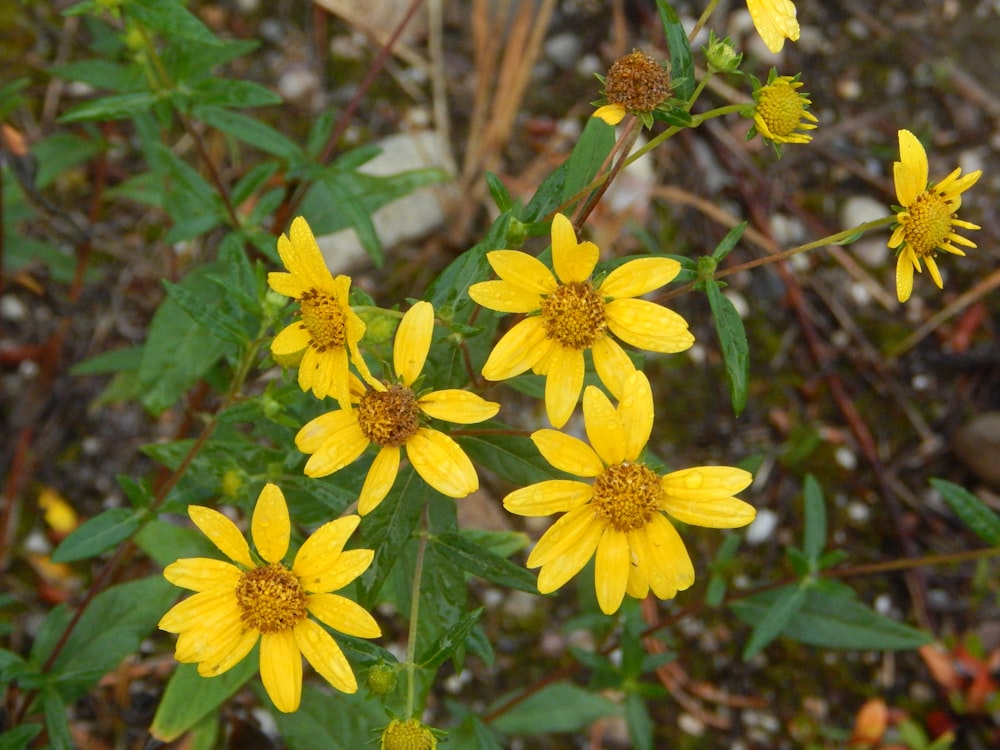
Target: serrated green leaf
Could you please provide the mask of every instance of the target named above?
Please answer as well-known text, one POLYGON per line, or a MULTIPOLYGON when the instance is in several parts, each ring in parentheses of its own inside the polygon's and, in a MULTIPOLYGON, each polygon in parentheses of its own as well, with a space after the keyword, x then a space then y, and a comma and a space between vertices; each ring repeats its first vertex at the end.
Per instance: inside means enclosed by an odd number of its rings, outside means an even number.
POLYGON ((144 112, 148 112, 159 98, 157 94, 146 91, 135 92, 104 97, 90 101, 84 102, 71 108, 59 118, 59 123, 66 123, 99 120, 112 120, 125 119, 144 112))
POLYGON ((745 661, 750 659, 762 650, 783 632, 791 620, 799 611, 805 601, 807 590, 801 585, 780 587, 775 598, 770 604, 765 614, 755 626, 752 635, 744 647, 742 657, 745 661))
POLYGON ((54 563, 65 563, 92 557, 112 548, 132 534, 139 526, 142 515, 129 508, 113 508, 105 511, 83 523, 67 536, 58 546, 51 556, 54 563))
POLYGON ((974 495, 962 487, 958 485, 939 478, 932 478, 929 483, 937 490, 959 518, 970 530, 991 546, 1000 546, 1000 516, 992 510, 974 495))
POLYGON ((170 299, 177 303, 187 314, 215 338, 232 344, 237 347, 243 346, 250 339, 247 333, 241 326, 239 320, 219 304, 218 289, 214 297, 206 298, 182 286, 163 280, 163 285, 170 299))
MULTIPOLYGON (((850 591, 838 593, 825 589, 810 588, 800 608, 783 629, 781 635, 806 644, 828 648, 866 650, 900 650, 913 649, 932 641, 929 635, 921 631, 883 616, 853 598, 850 591)), ((771 590, 732 603, 731 607, 739 619, 754 626, 764 619, 781 590, 771 590)))
POLYGON ((175 0, 130 0, 120 6, 125 14, 135 21, 162 34, 168 39, 184 39, 205 45, 218 45, 222 42, 196 17, 175 0))
POLYGON ((257 673, 259 659, 256 647, 250 654, 224 673, 210 678, 199 676, 196 664, 180 664, 167 683, 149 730, 151 735, 162 742, 171 742, 179 737, 217 709, 257 673))
POLYGON ((678 16, 667 0, 657 0, 657 6, 664 30, 667 43, 671 56, 671 78, 679 82, 675 88, 674 94, 683 101, 689 100, 695 89, 695 73, 692 55, 687 34, 678 16))
POLYGON ((704 286, 709 301, 725 364, 733 410, 737 416, 744 410, 748 395, 749 347, 743 322, 732 302, 721 293, 718 283, 709 279, 704 286))
POLYGON ((803 552, 811 564, 815 565, 826 546, 827 528, 826 509, 822 489, 814 476, 810 474, 805 477, 803 492, 805 529, 804 533, 803 552))
POLYGON ((599 718, 621 714, 621 709, 608 699, 570 683, 558 682, 546 686, 499 716, 490 724, 496 729, 507 734, 532 735, 553 732, 572 732, 584 729, 599 718))
POLYGON ((480 607, 468 613, 419 654, 416 660, 417 665, 423 669, 434 670, 464 646, 467 639, 484 612, 484 607, 480 607))
POLYGON ((448 532, 430 538, 441 555, 463 570, 502 586, 530 593, 537 593, 536 577, 522 567, 504 558, 497 555, 459 533, 448 532))
POLYGON ((279 131, 248 115, 207 104, 200 104, 193 109, 194 116, 203 122, 254 147, 290 162, 302 161, 305 157, 301 148, 293 141, 279 131))

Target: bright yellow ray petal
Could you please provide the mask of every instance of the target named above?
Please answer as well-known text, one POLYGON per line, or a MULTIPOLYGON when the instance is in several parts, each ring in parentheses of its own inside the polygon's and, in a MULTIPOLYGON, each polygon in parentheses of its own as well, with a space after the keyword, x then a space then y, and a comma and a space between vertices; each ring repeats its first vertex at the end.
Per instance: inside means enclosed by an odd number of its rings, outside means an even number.
POLYGON ((311 287, 328 293, 333 290, 333 278, 327 266, 311 229, 303 217, 297 217, 292 221, 287 240, 283 234, 278 241, 278 252, 287 269, 300 278, 311 287))
POLYGON ((522 373, 532 367, 547 354, 552 344, 547 338, 541 317, 528 317, 518 323, 500 339, 492 351, 483 367, 482 376, 488 380, 497 381, 506 379, 522 373))
POLYGON ((620 339, 638 348, 663 353, 674 353, 686 350, 695 342, 684 318, 675 312, 646 300, 625 298, 611 301, 605 306, 608 328, 620 339))
POLYGON ((645 373, 635 369, 628 379, 618 407, 619 416, 623 425, 625 437, 624 455, 626 460, 633 461, 637 460, 648 442, 652 429, 654 417, 654 407, 651 387, 645 373))
POLYGON ((795 41, 799 38, 800 30, 796 17, 796 9, 794 3, 790 0, 747 0, 747 5, 754 25, 758 33, 770 51, 776 54, 782 50, 786 38, 795 41))
POLYGON ((488 401, 474 393, 460 389, 447 389, 429 393, 421 397, 418 401, 418 407, 425 414, 433 418, 460 424, 471 424, 480 422, 491 418, 497 414, 500 408, 500 403, 488 401))
POLYGON ((897 259, 896 276, 896 288, 898 301, 902 303, 907 301, 912 294, 914 268, 912 263, 908 257, 907 248, 905 248, 900 253, 897 259))
POLYGON ((277 334, 271 343, 271 352, 278 356, 286 356, 300 352, 310 345, 312 336, 302 323, 297 320, 277 334))
POLYGON ((667 258, 640 258, 621 265, 609 273, 596 291, 602 296, 613 298, 638 297, 660 288, 674 279, 679 273, 681 266, 678 261, 667 258))
POLYGON ((596 372, 601 381, 616 399, 620 399, 625 391, 625 381, 630 374, 636 370, 626 351, 610 336, 604 336, 593 344, 591 351, 596 372))
POLYGON ((683 542, 673 525, 660 513, 655 513, 645 527, 628 533, 629 542, 654 594, 661 599, 672 599, 677 592, 688 588, 693 584, 695 577, 694 568, 683 542))
POLYGON ((492 310, 508 313, 529 313, 540 309, 541 297, 537 292, 524 290, 505 281, 492 280, 471 285, 468 290, 469 295, 477 304, 492 310))
POLYGON ((316 477, 326 476, 337 471, 357 459, 368 446, 369 441, 362 432, 356 418, 356 414, 350 410, 341 410, 322 415, 304 426, 296 436, 296 444, 300 451, 313 454, 307 462, 304 472, 307 476, 316 477), (329 416, 325 423, 313 424, 329 416), (337 418, 331 416, 336 414, 341 416, 337 418))
POLYGON ((300 299, 305 291, 309 290, 309 286, 300 278, 293 274, 285 272, 268 272, 268 285, 276 292, 282 295, 296 299, 300 299))
POLYGON ((588 386, 585 390, 583 400, 583 409, 586 433, 592 447, 605 466, 622 463, 625 459, 626 436, 616 408, 602 391, 594 386, 588 386))
POLYGON ((410 386, 419 377, 429 352, 434 326, 434 308, 429 302, 419 301, 405 313, 396 332, 393 357, 395 371, 405 385, 410 386))
POLYGON ((479 482, 474 465, 458 444, 450 437, 436 430, 422 427, 410 438, 406 445, 407 457, 419 475, 431 486, 443 494, 455 498, 464 498, 479 488, 479 482))
POLYGON ((225 636, 218 636, 210 641, 210 647, 203 654, 198 667, 199 674, 206 677, 212 677, 226 672, 245 658, 253 648, 257 641, 260 634, 254 629, 245 628, 237 621, 225 636))
POLYGON ((349 663, 338 645, 328 632, 311 620, 306 619, 298 623, 294 629, 295 640, 302 654, 317 673, 338 690, 348 695, 357 692, 357 681, 349 663))
POLYGON ((723 466, 700 466, 672 472, 664 476, 661 481, 664 493, 677 501, 695 503, 704 500, 713 500, 731 497, 749 486, 754 479, 751 473, 739 468, 723 466))
POLYGON ((252 518, 252 538, 259 553, 269 563, 280 562, 287 552, 290 538, 290 520, 286 503, 281 490, 272 483, 266 483, 259 495, 252 518))
POLYGON ((158 624, 159 628, 168 632, 179 633, 199 625, 203 626, 210 623, 222 622, 228 619, 240 620, 240 615, 234 589, 213 589, 208 591, 198 593, 183 600, 175 605, 163 615, 158 624))
POLYGON ((555 513, 566 512, 587 503, 593 496, 593 487, 586 483, 573 480, 548 480, 532 484, 509 493, 503 500, 504 508, 510 512, 527 517, 547 516, 555 513))
POLYGON ((177 586, 199 592, 203 592, 221 588, 233 589, 243 574, 241 570, 231 563, 208 558, 185 558, 176 561, 168 565, 164 570, 163 575, 168 581, 177 586))
POLYGON ((625 595, 631 567, 631 553, 626 534, 607 527, 601 537, 596 549, 595 562, 595 588, 598 602, 601 609, 605 614, 612 614, 618 610, 625 595))
POLYGON ((222 552, 235 562, 247 568, 255 567, 249 552, 249 546, 243 535, 231 520, 216 510, 202 506, 192 505, 188 507, 188 515, 195 524, 209 539, 222 552))
POLYGON ((553 429, 542 429, 533 433, 530 438, 542 455, 553 467, 574 475, 584 477, 597 477, 606 467, 596 452, 582 440, 553 429))
POLYGON ((903 129, 898 131, 898 135, 900 154, 900 161, 893 164, 894 181, 897 195, 900 205, 906 207, 911 206, 919 195, 926 190, 928 182, 928 163, 925 150, 920 142, 910 131, 903 129))
POLYGON ((624 118, 626 114, 625 108, 620 104, 607 104, 600 107, 593 113, 592 117, 598 117, 610 126, 614 126, 621 122, 624 118))
POLYGON ((575 282, 582 282, 588 279, 593 272, 600 255, 599 249, 594 243, 588 242, 578 243, 575 230, 569 219, 561 214, 556 214, 553 218, 551 231, 553 268, 558 279, 564 284, 575 282))
POLYGON ((344 634, 362 638, 376 638, 381 636, 381 630, 377 623, 370 613, 355 602, 343 596, 323 593, 311 595, 308 599, 307 608, 312 615, 330 627, 344 634))
POLYGON ((398 474, 401 453, 400 448, 393 446, 383 446, 376 456, 369 470, 359 495, 358 506, 358 512, 362 517, 375 509, 382 501, 391 489, 398 474))
POLYGON ((935 284, 939 289, 943 288, 943 281, 939 270, 936 261, 933 256, 928 256, 924 259, 928 271, 935 284))
POLYGON ((581 551, 586 555, 569 577, 579 570, 589 559, 595 549, 604 527, 596 518, 593 510, 588 504, 568 512, 558 519, 542 536, 535 545, 530 554, 526 563, 527 567, 534 568, 545 565, 568 555, 575 551, 581 551))
POLYGON ((260 652, 260 671, 263 684, 268 695, 279 710, 285 713, 295 712, 300 705, 302 682, 302 666, 301 653, 297 644, 295 634, 291 629, 279 632, 262 634, 260 652))
POLYGON ((509 284, 513 290, 539 295, 551 293, 557 286, 556 278, 546 265, 535 257, 523 252, 514 250, 498 250, 487 253, 487 259, 491 266, 503 282, 509 284))
POLYGON ((341 553, 345 544, 360 522, 360 515, 349 515, 324 524, 317 529, 307 538, 299 549, 294 559, 292 571, 299 579, 307 592, 324 591, 314 586, 316 580, 328 574, 331 569, 336 567, 341 553))
POLYGON ((367 570, 374 558, 374 551, 370 549, 355 549, 344 551, 337 557, 334 564, 313 574, 308 580, 308 587, 303 581, 303 588, 308 592, 327 593, 339 590, 350 583, 367 570))
MULTIPOLYGON (((580 571, 593 555, 604 527, 595 520, 592 515, 585 515, 585 522, 579 524, 579 533, 574 534, 571 542, 569 536, 558 546, 560 553, 553 556, 549 556, 541 567, 537 582, 539 592, 545 594, 556 590, 562 586, 580 571)), ((589 508, 583 508, 565 515, 560 521, 570 518, 576 513, 590 514, 589 508)), ((546 533, 550 534, 555 531, 559 522, 546 533)))
POLYGON ((553 426, 557 428, 563 427, 573 413, 582 390, 585 372, 585 365, 582 351, 555 345, 551 350, 547 363, 545 387, 545 403, 547 415, 553 426))
POLYGON ((626 593, 630 596, 637 599, 643 599, 647 597, 649 592, 649 585, 645 574, 636 562, 635 555, 633 551, 631 559, 628 582, 626 588, 626 593))

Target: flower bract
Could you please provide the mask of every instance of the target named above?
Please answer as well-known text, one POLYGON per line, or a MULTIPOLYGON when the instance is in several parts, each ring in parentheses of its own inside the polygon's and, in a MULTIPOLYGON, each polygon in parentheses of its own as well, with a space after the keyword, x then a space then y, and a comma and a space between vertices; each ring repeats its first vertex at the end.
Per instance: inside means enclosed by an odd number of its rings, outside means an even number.
POLYGON ((974 230, 981 229, 978 225, 956 218, 962 201, 961 194, 977 182, 981 175, 981 169, 962 176, 958 167, 937 184, 928 183, 928 162, 925 150, 918 139, 908 129, 898 131, 900 161, 893 164, 895 190, 900 204, 896 217, 896 225, 887 245, 897 252, 896 284, 898 301, 904 302, 911 296, 914 270, 922 273, 921 260, 926 264, 929 274, 939 289, 944 286, 935 258, 938 250, 961 256, 966 254, 959 246, 975 248, 977 244, 955 232, 956 228, 974 230))
POLYGON ((489 252, 486 257, 500 279, 471 285, 468 295, 483 307, 503 312, 529 314, 502 337, 485 362, 482 373, 489 380, 504 380, 529 370, 545 376, 545 403, 549 420, 557 429, 567 422, 581 394, 585 370, 584 351, 590 350, 598 377, 616 397, 621 397, 625 380, 634 368, 627 354, 610 334, 638 348, 663 353, 686 351, 695 342, 686 322, 678 313, 638 297, 671 282, 680 271, 680 264, 673 259, 653 257, 631 260, 614 269, 596 287, 590 278, 601 253, 593 242, 578 242, 570 220, 558 213, 551 224, 553 272, 535 257, 513 249, 489 252))
POLYGON ((755 28, 769 50, 773 53, 779 53, 784 46, 785 38, 795 42, 799 39, 800 29, 796 17, 796 6, 791 0, 747 0, 747 6, 755 28))
POLYGON ((206 558, 181 559, 167 566, 163 574, 171 583, 197 592, 170 609, 159 622, 160 629, 177 634, 176 659, 183 663, 197 663, 200 676, 218 676, 238 664, 260 641, 260 671, 263 684, 274 705, 283 713, 297 710, 301 698, 303 656, 324 679, 345 694, 357 691, 356 677, 339 646, 320 622, 342 633, 370 639, 382 635, 379 627, 370 614, 353 601, 335 593, 361 575, 370 566, 375 552, 367 549, 344 550, 344 545, 359 523, 359 516, 346 516, 321 526, 300 547, 290 568, 283 563, 290 542, 290 519, 284 497, 279 487, 267 483, 259 495, 251 523, 251 534, 257 555, 253 555, 246 540, 233 522, 217 510, 193 505, 187 510, 193 522, 232 562, 206 558))
POLYGON ((583 407, 586 433, 590 444, 556 430, 537 430, 531 438, 546 460, 556 468, 582 478, 543 481, 512 492, 504 500, 505 509, 525 517, 564 513, 541 537, 526 562, 529 568, 539 568, 538 590, 546 594, 563 586, 594 556, 596 596, 601 610, 609 615, 618 610, 626 593, 639 599, 651 592, 664 600, 691 586, 695 578, 694 566, 672 521, 714 528, 733 528, 749 524, 756 515, 753 506, 733 496, 750 485, 753 476, 740 468, 705 466, 675 471, 661 476, 640 460, 653 424, 653 405, 650 385, 643 372, 634 371, 626 384, 626 395, 615 408, 603 391, 590 385, 584 394, 583 407))
POLYGON ((303 426, 295 438, 297 448, 310 456, 304 471, 310 477, 327 476, 352 463, 372 444, 379 448, 360 492, 358 510, 362 516, 374 509, 388 494, 398 473, 403 449, 416 472, 433 488, 450 497, 462 498, 479 488, 478 477, 470 459, 452 438, 424 423, 429 418, 463 424, 480 422, 496 415, 500 406, 463 389, 449 389, 418 394, 414 389, 429 352, 434 327, 434 310, 429 302, 417 302, 403 317, 394 339, 393 361, 397 382, 389 383, 372 379, 366 384, 353 377, 351 387, 352 406, 323 414, 303 426))
POLYGON ((277 360, 302 357, 298 364, 298 383, 304 391, 312 391, 317 398, 332 396, 342 405, 349 404, 349 362, 353 362, 363 374, 369 372, 358 350, 358 343, 365 333, 365 324, 349 305, 350 277, 343 275, 333 277, 326 265, 309 225, 303 217, 297 217, 292 223, 288 235, 281 235, 278 240, 278 252, 288 272, 269 272, 267 281, 272 289, 300 302, 300 317, 276 336, 271 345, 271 350, 277 360))

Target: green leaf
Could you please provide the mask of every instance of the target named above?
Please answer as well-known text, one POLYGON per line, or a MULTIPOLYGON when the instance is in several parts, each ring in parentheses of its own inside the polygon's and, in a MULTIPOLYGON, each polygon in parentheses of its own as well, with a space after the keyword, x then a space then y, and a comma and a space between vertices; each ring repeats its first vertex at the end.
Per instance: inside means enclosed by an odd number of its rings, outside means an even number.
POLYGON ((621 714, 620 708, 608 699, 570 683, 558 682, 546 686, 499 716, 492 723, 492 727, 507 734, 530 735, 552 732, 571 732, 583 730, 599 718, 621 714))
POLYGON ((126 15, 142 25, 159 32, 169 39, 185 39, 199 44, 218 45, 222 42, 194 15, 188 11, 176 0, 130 0, 121 6, 126 15))
POLYGON ((803 551, 811 564, 815 565, 823 551, 826 544, 827 530, 826 511, 822 489, 814 476, 810 474, 805 477, 803 493, 805 512, 805 521, 803 551))
POLYGON ((717 333, 719 338, 728 377, 731 400, 734 412, 737 416, 742 412, 746 404, 748 393, 749 347, 743 323, 733 303, 721 293, 718 283, 713 280, 707 280, 705 288, 712 312, 717 333))
POLYGON ((70 369, 70 374, 77 376, 101 375, 138 370, 142 359, 143 349, 140 345, 107 351, 96 355, 74 365, 70 369))
MULTIPOLYGON (((793 616, 782 630, 781 635, 806 644, 827 648, 865 650, 906 650, 916 648, 933 640, 928 634, 883 616, 854 599, 849 591, 835 594, 814 587, 809 589, 799 611, 793 616)), ((759 624, 770 610, 773 603, 781 594, 781 590, 771 590, 732 603, 731 607, 739 619, 751 625, 759 624)))
POLYGON ((487 186, 497 208, 501 213, 513 208, 513 200, 508 190, 498 176, 491 172, 487 171, 485 175, 487 186))
POLYGON ((798 613, 805 601, 807 589, 800 585, 780 587, 777 591, 777 595, 762 618, 755 626, 751 637, 744 647, 742 656, 745 661, 750 659, 762 650, 782 633, 793 617, 798 613))
POLYGON ((71 108, 59 118, 59 123, 67 123, 96 120, 107 121, 129 118, 140 113, 148 112, 159 98, 157 94, 146 91, 136 92, 104 97, 90 101, 84 102, 71 108))
POLYGON ((666 37, 667 45, 671 54, 671 76, 674 81, 680 81, 675 86, 674 94, 683 101, 688 101, 694 92, 695 88, 695 73, 692 55, 687 34, 678 16, 667 0, 657 0, 657 6, 666 37))
POLYGON ((4 731, 0 736, 0 750, 24 750, 29 747, 29 743, 43 730, 41 724, 23 724, 12 729, 4 731))
POLYGON ((361 748, 374 748, 379 732, 388 722, 385 711, 378 701, 366 700, 367 694, 364 690, 354 694, 344 694, 336 691, 322 690, 306 683, 303 687, 301 707, 294 713, 271 712, 282 740, 290 750, 357 750, 361 748))
POLYGON ((245 143, 290 162, 300 161, 305 158, 302 149, 293 141, 279 131, 245 114, 202 103, 193 109, 194 116, 203 122, 245 143))
POLYGON ((65 701, 53 685, 45 685, 41 692, 41 697, 49 743, 47 747, 57 750, 74 750, 75 746, 71 734, 67 717, 67 706, 65 701))
POLYGON ((328 172, 323 182, 332 199, 332 205, 337 206, 338 212, 347 219, 354 230, 362 246, 377 268, 381 268, 385 260, 381 242, 376 231, 369 212, 350 190, 349 186, 328 172))
MULTIPOLYGON (((208 333, 205 328, 187 314, 174 299, 168 298, 158 308, 151 323, 138 374, 138 383, 141 400, 146 409, 155 415, 170 407, 211 369, 226 350, 226 343, 208 333)), ((185 277, 181 285, 198 297, 206 299, 218 298, 218 286, 207 276, 220 270, 213 265, 197 268, 185 277)))
POLYGON ((256 674, 259 660, 256 649, 226 672, 210 678, 199 676, 196 664, 180 664, 170 678, 164 691, 149 730, 151 735, 162 742, 171 742, 179 737, 217 709, 256 674))
POLYGON ((463 570, 502 586, 530 593, 537 593, 536 577, 522 567, 494 553, 469 539, 461 533, 451 532, 432 537, 431 540, 441 555, 463 570))
POLYGON ((1000 546, 1000 517, 973 494, 958 485, 939 478, 932 478, 929 483, 937 490, 959 518, 970 530, 991 546, 1000 546))
POLYGON ((501 423, 492 420, 475 425, 488 433, 481 436, 476 434, 456 436, 458 442, 474 462, 489 469, 506 481, 518 486, 522 486, 565 476, 552 467, 541 455, 529 437, 525 435, 510 434, 514 429, 501 423))
POLYGON ((595 179, 615 143, 615 129, 599 118, 589 117, 582 133, 565 164, 566 174, 562 190, 560 203, 565 204, 561 212, 569 216, 575 206, 577 195, 595 179))
POLYGON ((235 206, 240 206, 258 191, 275 173, 280 165, 272 161, 259 164, 248 171, 232 189, 230 199, 235 206))
MULTIPOLYGON (((56 679, 63 702, 71 702, 81 697, 96 685, 102 676, 115 669, 123 658, 137 651, 142 640, 148 637, 164 613, 179 593, 178 589, 158 575, 111 587, 97 595, 90 603, 66 641, 52 667, 52 674, 56 679)), ((42 664, 48 659, 69 621, 70 609, 60 606, 50 612, 38 634, 32 652, 32 658, 42 664)))
POLYGON ((634 692, 628 692, 625 701, 625 716, 632 745, 635 750, 654 750, 654 733, 655 725, 650 715, 645 701, 642 696, 634 692))
POLYGON ((115 546, 128 537, 139 527, 142 514, 128 508, 114 508, 105 511, 87 521, 78 527, 63 540, 52 554, 52 561, 56 563, 64 563, 93 557, 115 546))
POLYGON ((713 252, 712 257, 717 263, 722 261, 732 250, 741 239, 749 223, 745 221, 739 224, 729 231, 719 243, 713 252))
POLYGON ((52 75, 68 80, 80 81, 96 88, 101 88, 117 91, 133 91, 145 89, 146 85, 143 69, 137 65, 121 65, 105 59, 93 59, 73 62, 68 64, 51 66, 48 70, 52 75))
POLYGON ((265 87, 251 81, 219 78, 210 78, 198 82, 191 87, 190 92, 187 96, 193 101, 201 101, 216 107, 227 107, 242 108, 266 106, 279 104, 283 101, 280 96, 265 87))
POLYGON ((465 645, 467 639, 484 612, 484 607, 480 607, 475 610, 466 614, 453 626, 419 654, 416 660, 416 664, 423 669, 433 670, 442 664, 465 645))
POLYGON ((134 538, 135 543, 158 565, 164 567, 178 559, 198 557, 219 558, 219 552, 204 535, 192 528, 161 520, 155 520, 144 525, 134 538))
POLYGON ((100 138, 86 138, 66 133, 56 133, 35 144, 31 150, 38 161, 38 169, 35 179, 35 185, 40 189, 50 185, 57 176, 86 161, 101 151, 105 145, 100 138))
POLYGON ((503 746, 499 740, 498 734, 487 725, 476 715, 468 711, 467 707, 450 700, 445 700, 452 715, 460 716, 461 720, 458 726, 449 730, 447 739, 452 746, 466 750, 503 750, 503 746))
POLYGON ((216 297, 207 297, 197 294, 182 286, 163 280, 163 285, 169 297, 195 321, 218 340, 230 343, 237 347, 243 346, 249 339, 249 335, 242 327, 239 320, 219 304, 219 295, 223 292, 216 290, 216 297))

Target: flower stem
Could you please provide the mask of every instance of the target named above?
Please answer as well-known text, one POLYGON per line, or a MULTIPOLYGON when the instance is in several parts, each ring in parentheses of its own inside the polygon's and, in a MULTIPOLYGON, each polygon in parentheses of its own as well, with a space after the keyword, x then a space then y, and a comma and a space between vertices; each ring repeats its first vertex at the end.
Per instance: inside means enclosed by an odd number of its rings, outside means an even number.
POLYGON ((427 535, 428 507, 425 501, 421 523, 423 532, 419 535, 417 553, 414 567, 411 594, 409 628, 405 663, 406 681, 406 708, 405 715, 408 719, 414 716, 416 690, 415 683, 417 638, 419 619, 419 606, 423 565, 427 542, 427 535))

